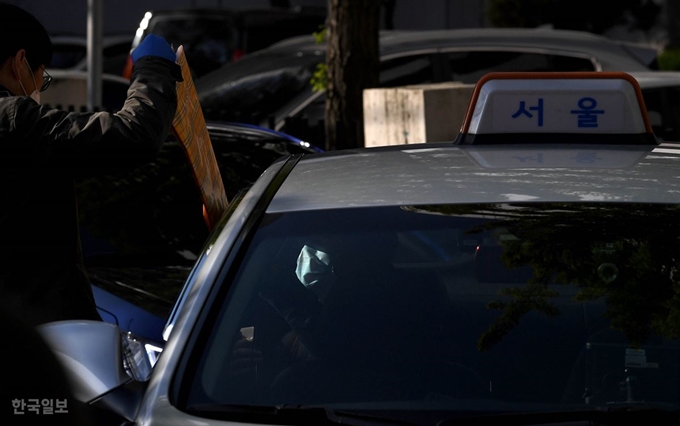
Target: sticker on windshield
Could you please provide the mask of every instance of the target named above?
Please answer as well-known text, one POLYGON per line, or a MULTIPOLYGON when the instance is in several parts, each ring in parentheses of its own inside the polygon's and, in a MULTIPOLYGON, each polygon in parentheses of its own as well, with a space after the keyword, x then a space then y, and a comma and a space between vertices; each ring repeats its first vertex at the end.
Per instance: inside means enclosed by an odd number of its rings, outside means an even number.
POLYGON ((625 366, 635 368, 657 368, 659 367, 658 363, 653 363, 647 362, 647 357, 645 349, 635 349, 627 348, 625 355, 625 366))

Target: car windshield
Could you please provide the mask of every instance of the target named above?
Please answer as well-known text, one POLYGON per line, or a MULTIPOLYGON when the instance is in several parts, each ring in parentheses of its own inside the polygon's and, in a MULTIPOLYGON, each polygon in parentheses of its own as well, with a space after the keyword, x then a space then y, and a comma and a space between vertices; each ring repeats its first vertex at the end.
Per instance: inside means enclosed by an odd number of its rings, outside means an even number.
POLYGON ((429 410, 440 413, 430 424, 462 414, 567 410, 634 404, 680 404, 680 330, 677 319, 680 314, 680 230, 678 205, 580 202, 394 206, 291 212, 265 215, 250 244, 236 258, 240 263, 225 275, 203 330, 176 385, 179 407, 201 414, 201 407, 227 407, 218 414, 228 419, 230 406, 320 406, 346 410, 379 410, 381 414, 429 410))

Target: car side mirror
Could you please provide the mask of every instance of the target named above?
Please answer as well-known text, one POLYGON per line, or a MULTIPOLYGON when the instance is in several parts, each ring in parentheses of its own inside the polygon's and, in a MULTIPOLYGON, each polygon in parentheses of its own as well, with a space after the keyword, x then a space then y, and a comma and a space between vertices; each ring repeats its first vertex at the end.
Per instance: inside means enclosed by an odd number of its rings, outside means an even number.
POLYGON ((116 325, 100 321, 78 320, 69 320, 49 323, 38 326, 37 329, 62 364, 71 382, 75 398, 83 402, 88 403, 117 388, 134 380, 146 380, 152 368, 144 365, 149 362, 142 345, 134 345, 125 339, 116 325))

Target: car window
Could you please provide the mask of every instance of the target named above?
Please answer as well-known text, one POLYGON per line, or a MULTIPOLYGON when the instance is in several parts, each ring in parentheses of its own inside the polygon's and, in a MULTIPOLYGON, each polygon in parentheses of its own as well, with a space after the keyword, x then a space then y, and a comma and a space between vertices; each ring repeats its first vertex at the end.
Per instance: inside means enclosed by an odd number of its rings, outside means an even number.
POLYGON ((680 227, 673 225, 679 209, 673 204, 560 203, 424 205, 308 211, 266 215, 230 274, 225 275, 200 334, 184 359, 191 360, 175 382, 179 408, 200 416, 212 407, 211 415, 228 416, 229 407, 244 405, 289 406, 322 405, 327 408, 401 410, 407 401, 414 410, 445 408, 467 414, 494 411, 570 410, 590 404, 613 405, 633 400, 653 404, 676 404, 680 395, 680 344, 675 323, 676 308, 667 303, 675 288, 680 227))
POLYGON ((435 76, 435 70, 433 64, 433 55, 426 54, 424 55, 412 55, 381 61, 379 78, 381 87, 394 87, 408 85, 432 83, 436 81, 435 76))
POLYGON ((444 54, 448 57, 452 80, 474 84, 484 75, 490 72, 505 71, 519 72, 524 71, 597 71, 590 59, 543 53, 500 51, 467 51, 465 52, 449 52, 444 54))

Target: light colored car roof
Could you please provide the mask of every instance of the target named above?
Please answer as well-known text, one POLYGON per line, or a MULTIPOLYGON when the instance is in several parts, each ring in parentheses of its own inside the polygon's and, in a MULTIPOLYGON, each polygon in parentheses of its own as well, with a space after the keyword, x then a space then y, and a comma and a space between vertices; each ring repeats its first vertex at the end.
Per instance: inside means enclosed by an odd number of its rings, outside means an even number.
MULTIPOLYGON (((603 71, 616 71, 637 72, 651 71, 647 65, 655 60, 656 52, 653 48, 615 40, 585 32, 564 30, 511 28, 507 29, 490 28, 413 31, 381 31, 380 36, 381 57, 385 58, 402 53, 433 49, 446 50, 464 49, 497 51, 505 49, 547 53, 558 53, 591 59, 595 58, 603 71)), ((218 69, 207 74, 196 81, 197 89, 200 97, 218 90, 221 85, 228 85, 240 79, 245 79, 257 73, 270 72, 274 69, 302 67, 308 67, 323 60, 326 45, 317 43, 314 37, 305 35, 284 40, 269 47, 244 56, 241 60, 229 63, 218 69)))
MULTIPOLYGON (((657 52, 651 47, 639 44, 621 41, 582 31, 560 30, 545 28, 530 29, 526 28, 472 28, 472 29, 397 31, 381 31, 380 36, 381 55, 385 56, 401 52, 422 49, 440 48, 444 50, 456 48, 520 48, 535 51, 556 51, 585 54, 595 57, 602 66, 602 70, 631 71, 643 71, 649 69, 648 64, 654 61, 657 52)), ((312 52, 325 51, 325 45, 316 43, 312 36, 300 36, 277 43, 266 49, 273 53, 287 49, 312 52)))
POLYGON ((611 146, 519 145, 510 147, 488 146, 454 146, 448 143, 423 144, 341 151, 304 157, 294 168, 268 207, 268 212, 277 213, 304 210, 356 207, 453 203, 493 203, 519 201, 557 202, 562 201, 655 202, 677 202, 680 198, 680 145, 664 144, 657 146, 611 146), (540 156, 545 162, 541 167, 532 166, 530 159, 540 156), (516 161, 521 157, 529 160, 522 164, 516 161))
MULTIPOLYGON (((414 144, 341 151, 301 159, 285 180, 266 211, 274 213, 293 211, 375 206, 521 202, 606 202, 677 203, 680 195, 680 144, 662 143, 654 136, 637 82, 626 72, 544 73, 490 73, 478 82, 457 142, 414 144), (574 119, 574 114, 583 112, 583 101, 599 106, 603 119, 595 124, 574 119), (525 109, 525 100, 538 98, 536 119, 516 120, 525 109)), ((638 76, 653 81, 654 74, 638 76)))

